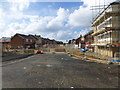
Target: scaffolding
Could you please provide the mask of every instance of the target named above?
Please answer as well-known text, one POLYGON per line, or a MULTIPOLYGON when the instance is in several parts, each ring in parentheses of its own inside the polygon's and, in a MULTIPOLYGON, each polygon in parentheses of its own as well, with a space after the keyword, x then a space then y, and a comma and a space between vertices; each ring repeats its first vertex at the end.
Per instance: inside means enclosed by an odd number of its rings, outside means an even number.
MULTIPOLYGON (((105 9, 108 5, 105 5, 105 0, 104 0, 104 4, 102 5, 101 6, 100 0, 99 0, 99 4, 97 6, 96 0, 95 1, 95 6, 91 6, 91 9, 89 10, 92 10, 92 22, 94 22, 105 9)), ((95 47, 95 50, 97 48, 96 52, 98 52, 98 47, 95 47)), ((101 35, 99 39, 101 39, 102 36, 101 35)), ((95 44, 96 43, 98 43, 96 39, 95 44)), ((99 23, 97 24, 100 24, 100 20, 99 23)), ((98 29, 96 28, 95 28, 96 30, 98 29)), ((105 21, 105 16, 104 19, 105 21)), ((95 38, 97 39, 99 38, 95 38)))
MULTIPOLYGON (((106 40, 107 43, 109 40, 109 44, 112 45, 108 47, 104 46, 105 51, 107 49, 110 51, 112 49, 113 45, 112 46, 113 43, 116 44, 118 43, 119 45, 120 41, 120 35, 119 37, 120 33, 120 28, 116 29, 117 28, 111 28, 112 26, 112 21, 108 23, 110 23, 110 27, 109 25, 110 28, 107 27, 107 23, 104 23, 102 27, 104 27, 104 29, 102 30, 97 31, 98 27, 98 25, 96 29, 95 27, 96 30, 95 30, 97 33, 98 34, 102 33, 102 36, 100 36, 99 39, 102 39, 102 37, 106 40), (113 41, 112 39, 113 31, 116 35, 113 37, 117 39, 119 39, 114 42, 113 41)), ((103 17, 100 18, 103 18, 103 21, 100 21, 99 19, 98 24, 99 25, 102 23, 100 22, 106 21, 108 17, 114 16, 118 16, 118 18, 116 17, 115 23, 120 22, 120 16, 119 18, 120 14, 120 11, 117 13, 106 12, 106 8, 110 5, 106 5, 105 0, 104 0, 104 4, 102 5, 101 6, 100 0, 99 1, 99 6, 98 4, 97 6, 95 1, 95 6, 91 6, 91 9, 89 10, 92 10, 92 22, 93 22, 98 19, 100 15, 104 13, 103 17)), ((117 53, 120 53, 120 46, 119 46, 117 51, 119 52, 114 53, 113 56, 114 58, 117 54, 117 57, 120 57, 120 54, 117 53)), ((120 6, 119 4, 118 10, 120 10, 120 6)), ((98 51, 98 46, 97 48, 97 53, 98 51)), ((95 34, 96 33, 92 34, 95 35, 95 34)), ((109 53, 108 51, 107 53, 109 53)), ((98 41, 97 42, 98 44, 98 41)))
POLYGON ((95 5, 90 7, 92 8, 89 10, 92 10, 92 22, 101 14, 99 13, 103 13, 101 12, 105 10, 105 8, 109 5, 105 5, 105 0, 104 0, 104 4, 102 5, 100 4, 100 0, 99 1, 99 5, 97 5, 97 0, 95 0, 95 5))

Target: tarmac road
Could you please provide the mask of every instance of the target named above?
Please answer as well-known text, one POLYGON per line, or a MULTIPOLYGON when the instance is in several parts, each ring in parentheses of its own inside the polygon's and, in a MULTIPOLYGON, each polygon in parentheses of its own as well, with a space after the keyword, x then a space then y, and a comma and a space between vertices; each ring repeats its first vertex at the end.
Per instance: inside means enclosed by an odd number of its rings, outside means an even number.
POLYGON ((84 61, 79 59, 73 58, 66 54, 40 54, 38 55, 34 55, 27 58, 14 61, 4 62, 2 68, 2 82, 3 88, 118 88, 118 70, 119 70, 117 65, 113 65, 99 64, 97 63, 84 61))

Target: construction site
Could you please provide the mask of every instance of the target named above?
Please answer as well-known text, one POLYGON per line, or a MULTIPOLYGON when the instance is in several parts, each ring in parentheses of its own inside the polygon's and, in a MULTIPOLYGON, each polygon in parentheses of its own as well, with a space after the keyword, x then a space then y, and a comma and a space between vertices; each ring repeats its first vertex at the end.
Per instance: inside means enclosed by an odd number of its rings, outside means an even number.
POLYGON ((105 4, 105 0, 104 0, 104 4, 101 5, 100 0, 99 0, 99 4, 96 4, 96 1, 94 6, 91 6, 92 16, 92 22, 91 24, 92 30, 82 37, 80 37, 73 41, 73 44, 78 45, 78 48, 83 48, 80 46, 84 45, 86 49, 87 47, 89 50, 89 51, 85 53, 89 55, 87 56, 90 56, 95 57, 99 59, 112 60, 110 61, 116 62, 116 60, 120 60, 120 35, 119 37, 120 33, 120 1, 116 1, 111 3, 108 5, 105 4), (84 40, 81 39, 84 38, 84 40), (84 43, 81 42, 84 41, 84 43))
POLYGON ((120 53, 120 35, 119 37, 120 33, 120 25, 119 27, 120 23, 120 3, 116 2, 114 2, 112 3, 106 7, 102 13, 93 21, 92 26, 94 30, 94 33, 92 35, 94 36, 95 52, 98 53, 103 54, 101 55, 106 55, 112 57, 118 57, 120 53))

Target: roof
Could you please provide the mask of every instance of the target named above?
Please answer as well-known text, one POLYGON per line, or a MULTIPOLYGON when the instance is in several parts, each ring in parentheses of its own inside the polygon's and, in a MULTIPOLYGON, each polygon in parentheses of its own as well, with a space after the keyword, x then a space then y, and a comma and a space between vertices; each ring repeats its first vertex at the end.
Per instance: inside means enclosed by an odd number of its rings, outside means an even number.
POLYGON ((120 4, 120 1, 117 1, 110 3, 110 5, 115 5, 120 4))
POLYGON ((0 42, 10 42, 11 40, 11 38, 9 37, 2 37, 0 40, 0 42))
POLYGON ((19 33, 15 34, 18 35, 22 37, 24 39, 33 39, 33 38, 27 35, 21 34, 17 34, 19 33))
POLYGON ((34 40, 38 40, 40 37, 40 35, 30 35, 32 34, 28 35, 30 37, 34 39, 34 40))
POLYGON ((48 38, 44 38, 39 35, 30 35, 32 34, 26 35, 17 33, 13 36, 18 35, 24 39, 26 39, 39 40, 41 37, 42 41, 48 41, 55 42, 53 41, 58 42, 63 42, 61 41, 57 41, 53 39, 54 40, 52 40, 48 38))

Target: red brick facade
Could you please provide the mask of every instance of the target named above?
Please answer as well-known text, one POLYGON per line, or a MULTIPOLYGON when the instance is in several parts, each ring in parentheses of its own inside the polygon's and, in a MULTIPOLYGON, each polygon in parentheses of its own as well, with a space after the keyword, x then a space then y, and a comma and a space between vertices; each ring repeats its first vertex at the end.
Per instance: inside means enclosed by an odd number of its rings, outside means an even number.
POLYGON ((39 35, 27 35, 19 34, 15 34, 11 39, 11 47, 12 49, 25 48, 38 48, 44 46, 48 46, 52 45, 50 46, 58 44, 63 44, 63 42, 59 41, 51 40, 47 38, 43 38, 39 35))
POLYGON ((34 48, 35 42, 36 41, 32 38, 26 35, 18 34, 14 35, 11 39, 11 44, 12 48, 11 46, 12 49, 23 48, 34 48))

